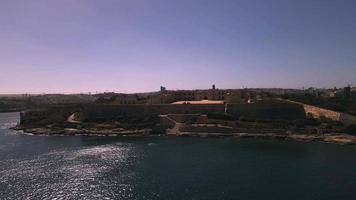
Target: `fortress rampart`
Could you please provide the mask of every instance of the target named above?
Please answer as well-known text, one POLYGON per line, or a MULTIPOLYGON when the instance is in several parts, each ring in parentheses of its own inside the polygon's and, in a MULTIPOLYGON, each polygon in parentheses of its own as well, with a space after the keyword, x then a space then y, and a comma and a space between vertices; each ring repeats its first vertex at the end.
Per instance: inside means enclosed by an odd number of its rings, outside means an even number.
POLYGON ((174 104, 152 105, 102 105, 98 104, 74 105, 62 105, 47 107, 40 110, 34 110, 26 111, 21 114, 21 124, 26 125, 31 125, 31 123, 35 123, 37 125, 44 125, 54 123, 60 123, 65 122, 70 115, 76 112, 80 112, 86 121, 97 121, 114 120, 119 117, 128 116, 132 117, 137 116, 141 117, 145 116, 175 114, 197 114, 220 113, 227 113, 237 118, 244 117, 254 119, 276 119, 291 120, 304 119, 305 117, 303 106, 291 103, 279 102, 262 102, 260 103, 253 103, 249 104, 245 103, 237 104, 205 104, 201 105, 197 104, 174 104))
POLYGON ((356 117, 352 115, 346 113, 340 112, 335 111, 306 104, 289 100, 284 100, 287 102, 294 103, 294 104, 303 106, 304 110, 304 111, 307 115, 309 114, 313 116, 314 118, 318 118, 323 117, 327 118, 344 123, 345 125, 356 124, 356 117))
POLYGON ((320 108, 318 107, 305 104, 303 104, 305 112, 310 114, 314 117, 317 118, 324 117, 337 121, 339 121, 347 125, 352 124, 356 124, 356 117, 349 114, 344 113, 330 110, 328 109, 320 108))
POLYGON ((286 120, 290 120, 305 119, 306 116, 303 107, 300 105, 288 103, 277 101, 266 101, 268 102, 253 103, 249 104, 245 103, 239 104, 228 104, 226 109, 228 114, 232 115, 237 118, 242 117, 254 119, 264 119, 279 120, 281 119, 286 120))

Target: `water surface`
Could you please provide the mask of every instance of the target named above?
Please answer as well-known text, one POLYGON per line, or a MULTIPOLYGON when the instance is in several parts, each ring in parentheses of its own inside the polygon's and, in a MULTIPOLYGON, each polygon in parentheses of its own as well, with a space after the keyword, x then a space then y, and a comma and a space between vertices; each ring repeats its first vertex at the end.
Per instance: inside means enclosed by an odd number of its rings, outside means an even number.
POLYGON ((314 142, 309 143, 290 141, 219 138, 139 137, 92 137, 74 136, 58 137, 24 135, 8 129, 19 121, 19 113, 0 113, 0 199, 161 199, 285 199, 291 200, 312 199, 356 199, 356 146, 346 146, 314 142))

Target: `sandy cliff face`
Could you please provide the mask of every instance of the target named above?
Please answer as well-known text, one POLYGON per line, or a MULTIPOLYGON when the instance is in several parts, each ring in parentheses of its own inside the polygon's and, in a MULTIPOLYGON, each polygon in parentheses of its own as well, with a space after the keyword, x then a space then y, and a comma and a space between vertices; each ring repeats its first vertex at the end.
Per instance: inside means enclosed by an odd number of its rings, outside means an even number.
POLYGON ((303 104, 305 112, 310 114, 314 117, 317 118, 324 117, 329 118, 333 120, 339 121, 345 124, 345 125, 356 124, 356 117, 348 114, 330 110, 314 106, 303 104))

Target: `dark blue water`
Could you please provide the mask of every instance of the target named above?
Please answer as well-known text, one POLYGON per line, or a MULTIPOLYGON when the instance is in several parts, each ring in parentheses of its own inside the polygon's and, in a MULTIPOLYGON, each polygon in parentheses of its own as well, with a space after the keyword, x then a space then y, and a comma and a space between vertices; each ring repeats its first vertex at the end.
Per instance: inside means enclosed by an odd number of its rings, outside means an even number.
POLYGON ((57 137, 23 135, 7 129, 18 122, 18 113, 9 114, 0 114, 0 199, 161 199, 245 199, 249 200, 260 199, 286 199, 290 200, 313 199, 356 199, 356 146, 344 146, 331 144, 268 140, 238 139, 231 138, 215 139, 164 137, 57 137))

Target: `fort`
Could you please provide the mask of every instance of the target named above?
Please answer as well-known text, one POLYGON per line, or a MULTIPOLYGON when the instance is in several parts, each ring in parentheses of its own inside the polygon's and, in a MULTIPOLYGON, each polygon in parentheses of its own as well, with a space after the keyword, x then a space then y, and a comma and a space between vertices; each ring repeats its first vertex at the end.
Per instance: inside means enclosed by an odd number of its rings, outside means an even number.
POLYGON ((123 94, 100 98, 91 103, 71 104, 59 104, 28 110, 21 112, 21 122, 17 128, 33 134, 98 135, 138 135, 153 134, 215 136, 241 136, 292 138, 296 138, 308 140, 314 139, 334 141, 331 137, 337 136, 337 140, 346 143, 356 143, 355 136, 346 136, 342 134, 346 126, 354 126, 356 122, 356 117, 351 115, 279 98, 273 98, 245 90, 218 90, 214 84, 210 90, 185 90, 169 91, 162 87, 160 91, 143 97, 136 94, 123 94))
POLYGON ((251 102, 257 99, 262 98, 254 92, 243 89, 217 89, 214 83, 210 89, 201 90, 168 90, 162 85, 159 92, 152 93, 148 95, 130 94, 115 94, 104 96, 98 99, 97 102, 106 104, 115 105, 122 105, 143 104, 147 105, 168 104, 181 101, 200 101, 204 100, 217 101, 222 101, 232 103, 242 103, 251 102))

